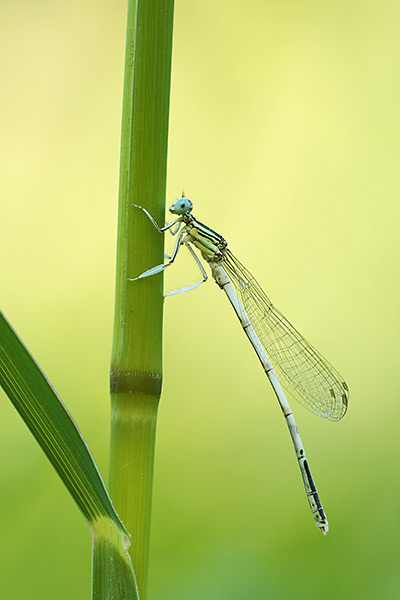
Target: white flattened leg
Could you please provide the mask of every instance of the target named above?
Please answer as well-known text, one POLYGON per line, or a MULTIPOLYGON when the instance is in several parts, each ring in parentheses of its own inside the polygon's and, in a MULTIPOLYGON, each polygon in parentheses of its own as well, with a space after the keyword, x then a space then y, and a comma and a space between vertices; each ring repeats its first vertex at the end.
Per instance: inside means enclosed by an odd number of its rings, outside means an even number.
POLYGON ((181 226, 181 222, 179 219, 176 219, 170 224, 169 225, 166 221, 166 226, 171 234, 171 235, 175 236, 179 230, 180 226, 181 226), (173 225, 176 224, 176 226, 172 228, 172 224, 173 225))
POLYGON ((207 281, 208 277, 203 265, 197 256, 193 249, 188 242, 184 241, 183 242, 198 266, 203 277, 202 280, 188 286, 179 289, 172 292, 167 293, 164 297, 170 296, 187 292, 192 290, 199 286, 207 281))
POLYGON ((148 270, 144 272, 137 277, 133 278, 128 278, 129 281, 135 281, 143 278, 152 276, 161 272, 173 263, 178 253, 180 247, 182 243, 182 239, 184 235, 183 230, 179 235, 177 239, 173 253, 168 263, 159 264, 148 270))
POLYGON ((172 235, 175 235, 179 229, 180 226, 182 222, 181 216, 173 221, 169 224, 167 223, 165 227, 160 228, 156 221, 155 220, 149 212, 143 207, 139 205, 132 203, 132 207, 133 206, 142 210, 150 220, 156 229, 161 233, 162 233, 174 226, 175 224, 179 225, 173 231, 172 235))

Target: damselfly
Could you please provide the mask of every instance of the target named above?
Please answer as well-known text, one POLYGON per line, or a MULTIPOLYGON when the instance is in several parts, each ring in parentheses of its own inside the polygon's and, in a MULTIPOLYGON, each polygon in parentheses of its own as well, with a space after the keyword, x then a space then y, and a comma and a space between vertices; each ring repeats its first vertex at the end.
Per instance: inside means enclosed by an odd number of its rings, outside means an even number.
POLYGON ((188 199, 183 197, 171 205, 170 212, 179 216, 165 227, 160 227, 145 208, 133 204, 145 213, 160 233, 170 230, 173 235, 178 234, 176 244, 168 262, 155 266, 130 281, 158 274, 173 263, 181 246, 185 245, 198 265, 203 277, 201 281, 172 293, 180 293, 194 288, 207 280, 207 274, 192 246, 199 250, 203 258, 210 266, 213 278, 225 292, 272 385, 287 423, 298 461, 310 507, 317 526, 325 534, 328 530, 328 522, 318 494, 292 412, 277 376, 279 376, 286 390, 312 412, 322 417, 335 421, 341 419, 346 412, 348 403, 348 386, 336 370, 321 356, 274 306, 255 279, 230 251, 226 239, 196 219, 191 213, 194 204, 188 199))

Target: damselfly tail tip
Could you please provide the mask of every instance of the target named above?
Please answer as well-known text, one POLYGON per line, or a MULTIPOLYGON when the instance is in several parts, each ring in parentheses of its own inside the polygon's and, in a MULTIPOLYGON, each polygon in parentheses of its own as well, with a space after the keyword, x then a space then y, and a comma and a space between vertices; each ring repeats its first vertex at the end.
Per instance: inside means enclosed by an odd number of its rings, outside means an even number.
POLYGON ((320 529, 324 536, 326 535, 329 530, 329 527, 327 522, 323 523, 316 523, 317 527, 320 529))

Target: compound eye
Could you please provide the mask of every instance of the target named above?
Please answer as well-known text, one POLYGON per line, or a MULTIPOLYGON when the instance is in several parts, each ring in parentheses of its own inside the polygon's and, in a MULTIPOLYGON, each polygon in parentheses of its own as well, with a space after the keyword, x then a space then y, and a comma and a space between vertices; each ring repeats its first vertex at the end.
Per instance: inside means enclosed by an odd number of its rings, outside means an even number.
POLYGON ((191 212, 192 208, 193 208, 193 204, 191 200, 187 198, 185 198, 185 204, 186 210, 187 212, 191 212))
POLYGON ((193 205, 190 199, 183 197, 182 197, 171 206, 170 211, 175 214, 182 215, 184 215, 192 211, 193 205))

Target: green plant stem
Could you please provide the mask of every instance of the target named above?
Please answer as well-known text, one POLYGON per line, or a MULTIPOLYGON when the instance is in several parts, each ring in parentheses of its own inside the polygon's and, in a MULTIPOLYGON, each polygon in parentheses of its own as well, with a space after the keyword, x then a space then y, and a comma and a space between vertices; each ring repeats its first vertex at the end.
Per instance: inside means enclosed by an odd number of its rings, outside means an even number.
POLYGON ((154 395, 145 395, 133 397, 129 394, 118 394, 112 396, 112 434, 111 438, 112 452, 112 461, 115 466, 114 475, 110 477, 111 494, 116 504, 117 509, 132 536, 131 541, 130 553, 133 561, 141 600, 145 594, 147 573, 149 545, 150 517, 152 490, 156 421, 158 402, 158 397, 154 395))
POLYGON ((157 410, 161 390, 162 368, 162 311, 163 305, 162 274, 135 282, 127 281, 150 267, 163 262, 163 239, 141 210, 132 207, 132 203, 143 206, 162 224, 164 220, 165 206, 166 171, 173 14, 173 0, 129 0, 122 125, 115 315, 111 371, 111 412, 110 493, 117 510, 132 537, 131 554, 136 574, 141 599, 145 598, 146 588, 155 434, 157 410))

